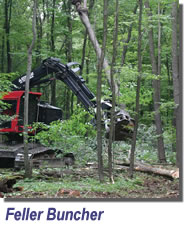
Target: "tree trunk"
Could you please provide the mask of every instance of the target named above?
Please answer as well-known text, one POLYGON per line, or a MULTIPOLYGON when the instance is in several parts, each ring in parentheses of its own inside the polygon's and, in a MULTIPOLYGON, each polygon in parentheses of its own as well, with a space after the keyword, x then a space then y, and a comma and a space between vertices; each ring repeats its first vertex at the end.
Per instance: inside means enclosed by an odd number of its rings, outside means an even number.
POLYGON ((66 86, 66 93, 67 91, 66 98, 66 103, 65 101, 66 106, 65 104, 66 119, 69 119, 70 117, 70 107, 71 103, 70 105, 71 101, 71 95, 70 97, 71 93, 71 92, 66 86))
POLYGON ((64 87, 63 94, 63 119, 66 119, 66 107, 67 93, 67 87, 64 87))
MULTIPOLYGON (((43 13, 43 20, 41 17, 41 12, 39 11, 36 16, 36 22, 37 36, 36 51, 37 55, 36 59, 36 63, 38 66, 41 62, 42 61, 41 54, 42 41, 43 35, 43 23, 45 20, 45 13, 43 13)), ((37 87, 37 92, 40 92, 40 83, 37 87)), ((44 0, 43 2, 43 9, 44 7, 44 0)), ((37 4, 37 8, 38 10, 38 6, 37 4)))
POLYGON ((81 66, 80 75, 82 75, 84 66, 85 59, 86 49, 87 40, 88 38, 87 39, 88 35, 87 30, 85 30, 84 38, 82 52, 82 57, 81 66))
POLYGON ((1 52, 2 50, 1 55, 1 72, 5 72, 4 69, 4 58, 5 44, 5 35, 3 31, 2 42, 1 52))
MULTIPOLYGON (((86 48, 88 37, 88 33, 87 29, 85 30, 84 39, 82 52, 82 56, 81 67, 80 74, 82 75, 83 70, 85 61, 86 48)), ((90 18, 90 13, 94 5, 94 0, 90 0, 89 7, 88 17, 90 18)), ((84 2, 84 7, 86 8, 87 6, 87 2, 88 1, 84 2)))
POLYGON ((98 62, 98 69, 97 88, 97 142, 98 160, 98 170, 100 183, 104 181, 103 168, 102 148, 102 130, 101 123, 102 119, 101 110, 101 101, 102 83, 102 71, 104 60, 106 48, 107 34, 107 25, 108 11, 107 13, 108 7, 108 0, 104 0, 104 11, 103 34, 103 44, 102 48, 101 55, 98 62))
POLYGON ((160 19, 161 11, 160 6, 161 8, 160 2, 158 2, 158 70, 157 72, 159 76, 161 73, 161 24, 160 19))
MULTIPOLYGON (((65 3, 65 9, 67 13, 67 23, 68 33, 69 33, 66 38, 66 57, 68 62, 71 62, 72 60, 72 29, 71 12, 71 4, 69 0, 67 3, 67 6, 65 3)), ((72 104, 73 106, 72 100, 73 100, 71 91, 70 89, 66 87, 66 94, 65 109, 66 119, 69 119, 71 114, 71 112, 73 109, 71 111, 72 104)))
MULTIPOLYGON (((54 33, 55 19, 55 8, 56 0, 53 0, 52 12, 51 19, 52 17, 51 22, 51 33, 50 38, 51 36, 51 51, 54 55, 55 49, 54 33)), ((56 106, 56 79, 54 79, 51 84, 51 103, 52 105, 56 106)), ((53 78, 53 75, 52 76, 53 78)))
POLYGON ((9 38, 10 34, 10 25, 12 10, 12 0, 5 0, 5 26, 6 42, 6 46, 7 62, 7 73, 10 73, 12 69, 12 61, 10 51, 11 53, 10 46, 10 42, 9 38))
POLYGON ((86 61, 86 82, 88 85, 89 82, 89 78, 90 68, 89 64, 90 66, 90 54, 91 52, 90 43, 88 42, 89 49, 86 61))
POLYGON ((179 156, 180 148, 181 134, 181 130, 179 129, 180 125, 180 117, 179 113, 180 109, 180 96, 179 77, 178 56, 178 40, 177 36, 178 32, 177 27, 178 27, 178 23, 177 19, 178 15, 178 1, 174 1, 172 4, 172 63, 173 89, 174 100, 175 104, 176 104, 174 113, 176 125, 176 143, 177 161, 177 166, 179 166, 179 156))
MULTIPOLYGON (((133 26, 133 24, 132 22, 130 26, 129 26, 127 39, 124 41, 125 46, 124 44, 123 49, 122 56, 121 65, 122 67, 125 63, 126 56, 128 48, 128 45, 131 39, 131 35, 133 26)), ((138 3, 137 3, 133 11, 133 14, 136 14, 138 6, 138 3)))
MULTIPOLYGON (((49 0, 44 1, 46 2, 46 13, 47 25, 47 29, 49 30, 50 18, 49 9, 48 11, 49 7, 49 0)), ((49 46, 51 46, 49 35, 49 31, 48 32, 47 30, 46 37, 47 38, 46 41, 47 50, 50 50, 49 46)))
POLYGON ((71 94, 71 102, 70 111, 70 115, 73 115, 73 113, 74 109, 73 111, 74 107, 73 108, 74 104, 74 96, 75 96, 73 92, 71 94))
POLYGON ((183 35, 183 5, 179 5, 179 87, 180 91, 179 96, 179 103, 178 116, 179 116, 177 124, 177 137, 176 162, 177 167, 179 167, 182 171, 182 166, 183 166, 181 162, 182 162, 183 143, 183 103, 183 35))
MULTIPOLYGON (((153 84, 154 93, 153 95, 154 105, 155 121, 157 137, 158 151, 158 157, 160 162, 166 162, 166 158, 165 153, 163 138, 163 133, 161 117, 159 110, 160 108, 160 103, 161 99, 160 94, 160 80, 158 77, 158 70, 157 66, 156 61, 154 46, 153 32, 153 28, 149 28, 148 34, 149 38, 150 57, 152 66, 152 73, 157 76, 157 78, 153 80, 153 84)), ((149 20, 150 22, 151 20, 152 14, 150 10, 149 2, 150 1, 146 1, 145 4, 146 8, 148 8, 149 10, 148 14, 149 20)))
MULTIPOLYGON (((102 53, 102 49, 101 49, 97 39, 94 31, 89 20, 87 13, 88 10, 87 9, 82 7, 80 2, 82 2, 78 0, 74 1, 72 0, 72 4, 74 4, 82 22, 85 26, 88 32, 89 37, 95 50, 98 60, 100 60, 102 53)), ((103 67, 105 71, 109 85, 111 86, 110 72, 109 65, 109 64, 106 58, 104 58, 103 65, 103 67)), ((119 84, 115 83, 115 90, 117 96, 118 94, 118 85, 119 84)))
POLYGON ((25 173, 25 177, 31 177, 32 175, 32 169, 30 163, 28 152, 28 114, 29 96, 29 84, 31 71, 32 61, 32 50, 34 46, 36 38, 36 0, 34 0, 33 13, 32 25, 33 39, 31 44, 28 50, 28 56, 27 71, 26 80, 25 91, 24 110, 24 157, 25 173))
POLYGON ((117 45, 118 27, 118 20, 119 8, 119 4, 118 0, 116 0, 116 8, 115 21, 115 25, 113 39, 113 52, 110 75, 111 81, 112 99, 112 106, 111 110, 110 127, 109 137, 108 150, 108 158, 109 176, 110 182, 114 183, 112 161, 113 163, 112 145, 113 139, 114 141, 115 123, 115 106, 116 102, 115 89, 114 68, 116 62, 117 50, 117 45))
POLYGON ((136 99, 136 110, 135 123, 133 135, 131 148, 130 163, 130 177, 133 177, 134 163, 134 156, 135 152, 137 135, 138 127, 140 104, 139 106, 140 100, 140 89, 141 83, 142 65, 142 53, 141 55, 142 47, 142 33, 141 29, 142 23, 142 16, 143 6, 143 2, 142 0, 138 0, 139 2, 139 11, 138 28, 138 75, 137 82, 136 99))

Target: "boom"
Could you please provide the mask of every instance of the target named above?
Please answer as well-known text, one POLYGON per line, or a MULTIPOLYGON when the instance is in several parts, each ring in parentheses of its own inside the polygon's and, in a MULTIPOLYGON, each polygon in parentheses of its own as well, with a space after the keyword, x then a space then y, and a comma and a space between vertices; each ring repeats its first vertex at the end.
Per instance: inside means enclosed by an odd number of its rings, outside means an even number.
MULTIPOLYGON (((79 68, 73 69, 70 68, 74 65, 79 65, 78 63, 74 62, 69 63, 65 65, 60 62, 60 59, 54 58, 51 57, 44 60, 40 66, 37 69, 33 70, 30 76, 30 88, 31 88, 39 84, 49 82, 53 79, 49 78, 45 79, 42 79, 49 74, 54 73, 55 73, 56 79, 63 81, 72 91, 78 98, 86 109, 89 110, 89 107, 95 107, 95 102, 91 100, 93 100, 95 96, 87 87, 84 80, 82 76, 78 76, 75 72, 79 68)), ((25 88, 26 75, 23 75, 13 81, 14 89, 15 90, 24 90, 25 88)))

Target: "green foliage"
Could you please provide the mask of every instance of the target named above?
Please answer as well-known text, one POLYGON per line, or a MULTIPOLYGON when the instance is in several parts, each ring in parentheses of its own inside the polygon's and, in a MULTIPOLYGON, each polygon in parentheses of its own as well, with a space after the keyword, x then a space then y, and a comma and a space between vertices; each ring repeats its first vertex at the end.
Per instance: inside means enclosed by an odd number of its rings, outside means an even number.
POLYGON ((5 93, 10 91, 11 87, 12 83, 11 85, 10 78, 15 74, 0 73, 0 98, 2 98, 2 97, 5 93))
MULTIPOLYGON (((11 89, 11 85, 12 85, 10 81, 10 76, 11 78, 12 74, 1 73, 0 76, 0 112, 1 112, 9 107, 9 105, 3 101, 1 100, 6 93, 8 93, 11 89)), ((1 115, 0 113, 0 124, 3 121, 7 121, 11 120, 11 117, 7 115, 1 115)))
MULTIPOLYGON (((152 164, 158 162, 157 145, 157 139, 156 130, 154 125, 149 126, 149 125, 142 124, 140 123, 139 125, 137 137, 136 148, 135 155, 137 160, 152 164)), ((172 127, 172 125, 169 125, 164 131, 163 135, 166 154, 167 160, 168 163, 175 164, 176 162, 176 153, 174 152, 175 148, 175 141, 176 137, 175 128, 172 127)), ((114 158, 117 160, 122 161, 126 160, 130 157, 130 153, 131 145, 129 142, 117 142, 119 143, 114 143, 114 158)))
POLYGON ((38 132, 34 139, 36 139, 42 144, 56 150, 57 149, 62 150, 63 153, 73 152, 77 157, 83 161, 87 160, 88 157, 86 157, 91 150, 90 145, 86 150, 85 147, 85 143, 90 139, 95 137, 95 128, 90 124, 90 120, 92 119, 91 115, 82 108, 78 107, 79 108, 75 109, 75 113, 73 114, 69 120, 60 121, 56 121, 52 122, 49 126, 46 125, 41 123, 37 123, 34 125, 34 129, 42 129, 42 131, 38 132))

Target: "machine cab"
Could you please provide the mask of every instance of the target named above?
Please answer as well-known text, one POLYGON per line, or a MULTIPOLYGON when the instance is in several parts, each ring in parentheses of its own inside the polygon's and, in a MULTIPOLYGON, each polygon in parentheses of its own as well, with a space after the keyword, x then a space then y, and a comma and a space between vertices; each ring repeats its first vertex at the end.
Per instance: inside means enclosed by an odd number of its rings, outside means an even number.
MULTIPOLYGON (((14 91, 9 93, 3 97, 3 101, 8 104, 8 105, 7 109, 3 110, 1 110, 1 115, 5 115, 10 116, 7 120, 0 122, 0 132, 7 133, 5 132, 12 133, 18 133, 23 132, 24 118, 24 91, 14 91)), ((38 108, 38 104, 41 93, 34 92, 30 92, 29 95, 29 124, 33 124, 32 123, 37 121, 38 108)))

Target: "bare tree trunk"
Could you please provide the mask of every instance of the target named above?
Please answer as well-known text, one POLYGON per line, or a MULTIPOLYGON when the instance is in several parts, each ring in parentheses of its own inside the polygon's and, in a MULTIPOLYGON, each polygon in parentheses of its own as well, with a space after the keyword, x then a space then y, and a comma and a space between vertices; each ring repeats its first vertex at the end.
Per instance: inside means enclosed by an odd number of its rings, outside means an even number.
POLYGON ((141 29, 142 25, 142 16, 143 6, 143 2, 142 0, 138 0, 139 4, 139 11, 138 28, 138 75, 137 82, 136 99, 136 110, 135 123, 133 136, 131 149, 130 162, 130 177, 133 177, 134 165, 134 156, 136 147, 136 143, 138 127, 139 118, 140 104, 139 106, 140 100, 140 88, 141 84, 142 66, 142 53, 141 55, 142 47, 142 33, 141 29))
MULTIPOLYGON (((83 70, 85 61, 86 48, 88 37, 88 33, 87 29, 85 30, 84 39, 82 53, 82 58, 81 67, 80 74, 82 75, 83 70)), ((89 7, 88 17, 90 18, 90 14, 92 7, 93 9, 94 4, 94 0, 90 0, 89 7)), ((85 8, 87 7, 87 1, 86 1, 83 3, 85 8)))
MULTIPOLYGON (((51 21, 51 36, 50 34, 51 40, 51 50, 53 53, 54 55, 55 49, 54 33, 55 21, 55 8, 56 0, 53 0, 52 10, 51 21)), ((51 84, 51 104, 56 106, 56 79, 54 79, 51 84)))
POLYGON ((180 96, 179 77, 178 56, 178 37, 177 39, 178 29, 177 31, 178 23, 177 19, 178 15, 178 2, 177 0, 172 3, 172 63, 173 89, 174 101, 176 105, 174 114, 175 118, 176 130, 176 143, 177 161, 177 166, 179 166, 179 162, 180 142, 181 140, 179 126, 180 128, 180 121, 179 117, 180 117, 179 113, 180 109, 180 96))
MULTIPOLYGON (((50 20, 50 16, 49 12, 48 8, 49 10, 49 0, 45 0, 46 4, 46 11, 47 25, 48 30, 49 28, 50 20)), ((47 31, 46 37, 47 39, 46 40, 47 50, 51 49, 48 47, 51 46, 49 35, 49 31, 47 31)))
POLYGON ((179 96, 179 103, 178 116, 179 116, 178 120, 177 133, 177 137, 176 162, 177 167, 178 167, 182 170, 183 165, 182 164, 182 160, 183 142, 183 110, 182 112, 183 104, 183 6, 181 3, 179 6, 179 87, 180 91, 179 96))
POLYGON ((74 106, 73 102, 74 104, 74 96, 75 96, 73 92, 71 94, 71 104, 70 108, 71 106, 70 111, 71 115, 72 115, 74 110, 72 109, 74 109, 73 105, 74 106))
MULTIPOLYGON (((121 62, 121 66, 123 66, 125 63, 126 56, 128 48, 128 43, 129 43, 131 39, 131 35, 133 26, 133 24, 132 22, 130 26, 129 26, 127 39, 124 41, 125 45, 123 47, 122 58, 121 62)), ((133 11, 133 14, 136 14, 138 6, 138 3, 137 3, 133 11)))
POLYGON ((24 110, 24 155, 25 173, 25 177, 31 177, 32 173, 32 170, 28 156, 28 115, 29 97, 29 84, 31 71, 32 61, 32 50, 34 46, 36 38, 36 0, 34 0, 33 13, 32 25, 33 39, 31 44, 28 50, 28 58, 27 69, 26 82, 25 91, 24 110))
POLYGON ((66 119, 66 115, 67 117, 66 112, 66 105, 67 93, 67 89, 68 88, 64 87, 63 94, 63 119, 66 119))
POLYGON ((89 61, 90 54, 90 50, 89 48, 88 55, 86 61, 86 82, 88 85, 89 81, 89 73, 90 69, 89 71, 90 59, 89 61))
POLYGON ((112 146, 113 138, 114 140, 115 124, 115 107, 116 101, 115 88, 114 71, 114 67, 116 62, 117 50, 117 45, 118 27, 118 23, 119 5, 119 0, 116 0, 116 8, 115 21, 115 25, 113 39, 113 53, 111 67, 111 71, 110 75, 111 81, 112 99, 111 117, 110 122, 109 142, 108 145, 108 158, 109 176, 110 182, 114 183, 113 172, 112 162, 113 162, 112 146))
POLYGON ((5 26, 6 40, 6 44, 7 60, 7 73, 10 73, 12 69, 12 61, 10 51, 11 53, 10 46, 10 42, 9 38, 10 32, 10 25, 12 10, 12 0, 5 0, 5 26))
POLYGON ((102 80, 102 71, 105 54, 106 49, 107 31, 107 27, 108 9, 108 0, 104 0, 104 18, 103 27, 104 25, 103 32, 103 44, 102 48, 101 55, 98 62, 98 69, 97 88, 97 142, 98 160, 98 169, 100 183, 104 181, 103 168, 102 148, 102 130, 101 123, 102 119, 101 112, 101 104, 102 80))
POLYGON ((161 11, 160 6, 161 8, 160 2, 158 2, 158 73, 160 76, 161 72, 161 24, 160 19, 161 11))
POLYGON ((86 47, 87 41, 88 37, 87 39, 88 35, 87 30, 85 30, 84 39, 83 43, 82 56, 81 66, 80 75, 82 75, 85 61, 86 47))
POLYGON ((1 52, 2 50, 1 55, 1 72, 5 72, 4 69, 4 58, 5 44, 5 35, 3 31, 2 42, 1 52))
MULTIPOLYGON (((36 51, 37 55, 36 60, 36 64, 38 65, 40 64, 42 60, 41 55, 42 40, 43 36, 43 24, 45 20, 46 14, 45 16, 44 5, 45 4, 43 0, 43 20, 42 17, 41 12, 38 6, 38 5, 37 3, 37 8, 36 12, 37 12, 36 18, 36 22, 37 36, 36 51)), ((40 83, 37 87, 37 92, 40 92, 40 83)))
POLYGON ((71 92, 66 86, 66 93, 67 91, 66 98, 65 104, 67 105, 65 105, 66 119, 69 119, 70 117, 70 107, 71 103, 70 105, 71 101, 71 92))
MULTIPOLYGON (((160 162, 166 162, 166 158, 165 153, 163 138, 163 133, 161 117, 159 110, 160 106, 160 99, 161 101, 160 92, 160 79, 157 78, 153 80, 153 86, 154 92, 153 97, 154 103, 155 121, 157 137, 158 151, 158 157, 160 162)), ((158 74, 158 70, 157 66, 156 61, 154 46, 153 32, 153 28, 149 28, 148 34, 149 38, 150 57, 152 66, 152 73, 157 76, 161 74, 158 74)), ((149 20, 150 22, 151 20, 152 14, 150 10, 149 2, 150 1, 146 1, 145 4, 146 8, 148 8, 149 10, 148 14, 149 20)))
MULTIPOLYGON (((71 3, 69 0, 66 5, 65 3, 65 9, 67 13, 67 26, 69 33, 66 38, 66 53, 67 61, 70 62, 72 61, 72 29, 71 12, 71 3)), ((70 117, 71 112, 73 109, 71 111, 72 104, 73 106, 72 100, 73 100, 71 91, 70 89, 66 87, 66 93, 67 91, 65 104, 66 119, 69 119, 70 117)))
MULTIPOLYGON (((95 50, 98 59, 99 61, 102 54, 102 49, 101 49, 97 39, 94 31, 89 20, 87 12, 88 12, 88 9, 83 7, 82 6, 79 0, 72 0, 72 4, 74 4, 82 22, 85 26, 88 32, 89 36, 90 39, 95 50)), ((111 86, 110 72, 109 65, 109 64, 106 58, 105 58, 103 63, 103 67, 105 71, 108 81, 109 85, 111 86)), ((119 84, 115 83, 115 90, 117 96, 118 94, 118 85, 119 84)))

